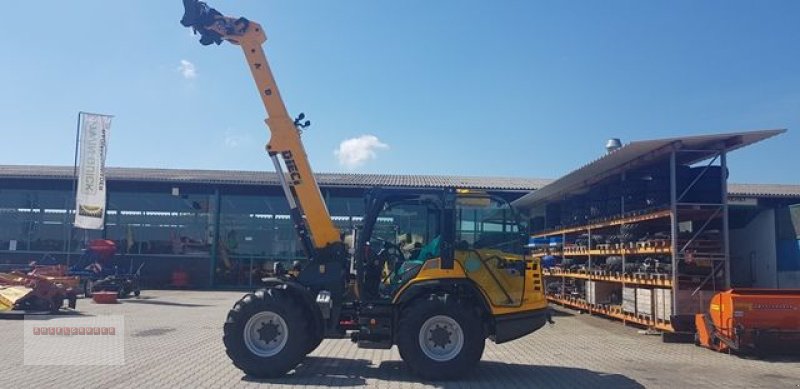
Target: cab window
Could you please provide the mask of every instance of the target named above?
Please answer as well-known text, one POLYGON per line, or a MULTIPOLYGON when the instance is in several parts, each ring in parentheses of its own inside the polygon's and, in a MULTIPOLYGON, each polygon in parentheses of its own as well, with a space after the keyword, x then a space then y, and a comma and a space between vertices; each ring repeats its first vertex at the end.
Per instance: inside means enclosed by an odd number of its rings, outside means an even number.
POLYGON ((391 203, 386 205, 377 218, 372 236, 392 243, 401 248, 406 259, 414 259, 415 254, 439 236, 440 230, 441 211, 427 202, 413 201, 409 202, 391 203))
POLYGON ((458 249, 495 249, 510 253, 521 253, 519 222, 515 213, 508 202, 502 199, 491 197, 476 197, 459 197, 457 210, 456 239, 458 249))

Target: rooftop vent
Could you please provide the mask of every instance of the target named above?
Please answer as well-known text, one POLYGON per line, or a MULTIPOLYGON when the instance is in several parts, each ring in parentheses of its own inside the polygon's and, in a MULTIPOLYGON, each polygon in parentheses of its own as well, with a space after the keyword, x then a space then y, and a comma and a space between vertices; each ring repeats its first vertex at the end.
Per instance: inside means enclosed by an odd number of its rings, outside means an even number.
POLYGON ((607 151, 607 153, 610 153, 618 149, 622 146, 621 142, 619 138, 612 138, 607 141, 607 142, 605 147, 607 151))

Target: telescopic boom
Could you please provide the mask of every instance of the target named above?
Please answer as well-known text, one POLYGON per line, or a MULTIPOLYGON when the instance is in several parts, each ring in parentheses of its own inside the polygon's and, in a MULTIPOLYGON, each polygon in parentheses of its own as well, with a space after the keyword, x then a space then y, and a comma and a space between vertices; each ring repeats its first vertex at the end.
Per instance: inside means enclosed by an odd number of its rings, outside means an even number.
POLYGON ((194 0, 184 0, 185 13, 181 21, 183 26, 192 28, 201 35, 200 43, 204 45, 217 44, 227 41, 242 48, 268 116, 266 123, 271 133, 271 137, 265 149, 272 160, 285 195, 289 203, 291 216, 298 234, 309 258, 314 258, 318 250, 341 242, 340 231, 334 226, 314 175, 311 169, 300 135, 301 130, 310 124, 301 113, 295 120, 291 119, 282 99, 262 46, 266 39, 266 35, 260 25, 245 18, 226 17, 202 1, 194 0))

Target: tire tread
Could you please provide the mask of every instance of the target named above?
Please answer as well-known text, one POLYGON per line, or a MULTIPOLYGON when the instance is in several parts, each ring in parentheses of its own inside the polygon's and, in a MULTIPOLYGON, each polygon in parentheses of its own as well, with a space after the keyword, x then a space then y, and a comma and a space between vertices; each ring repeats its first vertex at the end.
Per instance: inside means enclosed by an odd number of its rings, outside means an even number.
POLYGON ((231 359, 234 365, 248 375, 259 378, 274 378, 282 376, 297 366, 302 360, 308 345, 307 323, 300 304, 288 293, 283 290, 272 288, 259 290, 245 295, 236 303, 228 313, 223 329, 224 333, 223 340, 227 354, 231 359), (258 312, 264 310, 271 310, 281 315, 289 327, 289 340, 282 351, 271 357, 260 357, 253 355, 245 345, 243 337, 244 328, 248 319, 258 312))
POLYGON ((480 361, 485 345, 485 338, 480 317, 472 305, 466 302, 458 300, 455 296, 447 294, 431 294, 425 297, 414 300, 403 310, 398 326, 398 335, 397 344, 401 357, 412 372, 424 378, 434 380, 444 380, 458 378, 472 371, 475 365, 480 361), (464 345, 460 354, 450 361, 440 362, 429 359, 420 348, 418 338, 420 327, 429 317, 444 314, 456 320, 462 329, 464 338, 464 345))

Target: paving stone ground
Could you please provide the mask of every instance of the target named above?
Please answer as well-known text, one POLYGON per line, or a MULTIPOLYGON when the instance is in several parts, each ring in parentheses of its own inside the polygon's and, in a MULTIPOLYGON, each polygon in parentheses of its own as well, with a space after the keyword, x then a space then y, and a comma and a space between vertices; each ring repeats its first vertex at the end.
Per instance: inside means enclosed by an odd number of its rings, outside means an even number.
MULTIPOLYGON (((423 387, 461 388, 638 388, 642 387, 665 388, 708 387, 719 388, 800 388, 800 357, 789 357, 755 360, 717 353, 688 344, 664 344, 658 336, 639 334, 637 329, 603 319, 561 309, 555 318, 556 323, 519 340, 500 345, 488 341, 482 363, 464 379, 451 382, 423 382, 412 375, 402 362, 396 348, 389 350, 362 350, 346 339, 326 340, 293 372, 284 378, 275 380, 260 380, 248 377, 234 367, 224 352, 221 336, 223 322, 227 311, 240 296, 242 292, 145 291, 141 299, 131 299, 115 305, 98 305, 86 300, 78 300, 78 310, 85 315, 122 314, 125 318, 125 366, 24 366, 23 361, 23 320, 0 320, 0 364, 3 368, 0 388, 42 388, 46 387, 95 388, 338 387, 418 388, 423 387)), ((91 355, 75 355, 90 360, 91 355)))

